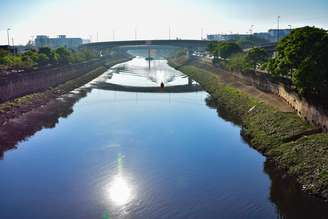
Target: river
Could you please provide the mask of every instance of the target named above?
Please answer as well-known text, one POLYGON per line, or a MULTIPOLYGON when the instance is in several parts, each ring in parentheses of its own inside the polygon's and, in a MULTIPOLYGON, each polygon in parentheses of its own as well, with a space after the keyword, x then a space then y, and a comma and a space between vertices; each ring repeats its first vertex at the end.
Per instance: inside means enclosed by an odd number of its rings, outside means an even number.
MULTIPOLYGON (((0 163, 0 218, 9 219, 96 218, 258 218, 325 218, 327 211, 327 204, 302 194, 295 185, 294 181, 281 173, 259 153, 251 148, 240 136, 240 127, 220 117, 215 109, 207 105, 208 94, 204 91, 200 91, 198 85, 180 72, 168 66, 165 60, 152 61, 150 70, 147 61, 143 58, 138 57, 130 61, 113 67, 97 79, 57 100, 68 103, 59 110, 47 109, 44 113, 54 112, 40 127, 23 140, 19 138, 14 150, 6 151, 0 163), (159 87, 163 81, 170 92, 159 87)), ((13 129, 12 134, 13 138, 17 137, 13 129)))

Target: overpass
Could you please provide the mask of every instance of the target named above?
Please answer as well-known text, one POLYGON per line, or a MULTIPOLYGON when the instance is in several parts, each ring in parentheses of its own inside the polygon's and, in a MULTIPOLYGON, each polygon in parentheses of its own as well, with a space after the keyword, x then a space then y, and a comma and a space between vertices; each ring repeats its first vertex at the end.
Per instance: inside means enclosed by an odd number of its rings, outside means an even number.
MULTIPOLYGON (((254 47, 256 48, 260 48, 266 50, 269 54, 273 54, 276 50, 277 47, 277 43, 275 42, 271 43, 261 44, 254 47)), ((243 50, 246 52, 248 51, 253 48, 248 48, 243 50)))
POLYGON ((204 40, 183 40, 178 39, 176 40, 140 40, 120 41, 116 41, 100 42, 84 44, 79 47, 82 48, 87 48, 99 50, 118 47, 135 46, 169 46, 185 48, 191 49, 202 48, 207 48, 210 41, 204 40))

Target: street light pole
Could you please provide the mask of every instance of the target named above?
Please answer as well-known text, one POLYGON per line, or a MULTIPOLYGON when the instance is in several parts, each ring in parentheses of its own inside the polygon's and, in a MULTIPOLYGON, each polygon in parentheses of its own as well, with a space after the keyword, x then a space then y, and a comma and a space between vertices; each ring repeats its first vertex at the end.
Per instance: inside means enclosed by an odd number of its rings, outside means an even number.
POLYGON ((13 50, 13 54, 16 55, 15 47, 14 38, 12 36, 12 44, 13 50))
POLYGON ((282 17, 278 16, 278 21, 277 25, 278 23, 277 36, 277 42, 279 42, 280 34, 280 18, 282 17))
POLYGON ((291 32, 292 29, 292 25, 288 25, 290 29, 291 32))
POLYGON ((10 39, 9 34, 10 28, 7 28, 7 35, 8 47, 10 46, 10 39))
POLYGON ((169 27, 169 40, 171 40, 171 27, 169 27))
POLYGON ((254 25, 251 25, 250 30, 250 35, 253 35, 253 31, 254 25))

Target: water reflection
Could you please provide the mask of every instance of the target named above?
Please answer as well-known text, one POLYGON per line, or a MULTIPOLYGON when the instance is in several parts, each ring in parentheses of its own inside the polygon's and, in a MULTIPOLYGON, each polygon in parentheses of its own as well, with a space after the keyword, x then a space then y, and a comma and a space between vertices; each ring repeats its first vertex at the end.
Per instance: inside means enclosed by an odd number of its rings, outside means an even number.
POLYGON ((52 100, 47 104, 41 107, 36 108, 16 118, 10 120, 5 124, 0 127, 0 159, 3 159, 4 153, 8 150, 17 148, 15 145, 33 135, 37 132, 45 128, 54 128, 59 121, 59 118, 66 118, 73 113, 73 107, 79 100, 87 95, 91 91, 91 87, 83 87, 76 92, 66 95, 65 95, 60 98, 52 100))
POLYGON ((192 92, 203 91, 199 84, 194 81, 190 78, 178 71, 172 68, 167 65, 167 61, 163 60, 158 60, 152 61, 153 68, 150 70, 145 68, 146 62, 144 58, 138 57, 126 63, 118 65, 111 69, 107 74, 112 75, 105 80, 98 82, 96 87, 99 89, 113 91, 131 92, 154 93, 187 93, 192 92))
MULTIPOLYGON (((276 206, 277 214, 279 218, 288 219, 311 218, 326 219, 328 214, 328 203, 327 203, 320 199, 306 194, 301 190, 299 185, 296 180, 292 177, 288 176, 285 171, 280 169, 275 165, 273 161, 266 160, 264 164, 264 172, 269 176, 271 181, 270 194, 269 198, 272 203, 276 206)), ((216 99, 209 95, 205 100, 208 107, 213 109, 217 109, 218 116, 223 119, 238 125, 241 125, 241 121, 233 115, 229 109, 225 108, 225 106, 220 104, 216 99)), ((243 139, 247 142, 249 140, 243 139)))
POLYGON ((162 82, 167 86, 182 85, 188 85, 188 77, 187 77, 179 71, 178 71, 167 65, 167 60, 155 60, 151 62, 151 69, 147 69, 149 68, 144 66, 148 65, 148 63, 145 59, 141 57, 137 57, 129 62, 115 66, 112 70, 112 78, 107 81, 112 84, 138 87, 138 86, 147 87, 159 87, 162 82))
POLYGON ((327 218, 328 212, 328 204, 322 200, 315 197, 304 194, 301 190, 295 179, 291 177, 287 176, 285 172, 277 168, 277 167, 271 160, 267 160, 264 165, 264 169, 265 173, 267 173, 271 180, 270 199, 276 206, 278 213, 281 218, 310 218, 323 219, 327 218))
POLYGON ((115 205, 120 206, 125 205, 131 201, 132 197, 132 189, 130 185, 128 183, 126 179, 122 174, 117 174, 119 175, 114 176, 112 181, 109 186, 109 190, 108 192, 111 200, 115 205))
MULTIPOLYGON (((90 88, 75 95, 66 97, 50 107, 46 106, 26 115, 26 119, 0 130, 1 144, 13 146, 19 141, 44 128, 53 128, 53 130, 42 130, 40 134, 19 145, 27 149, 13 154, 0 163, 1 218, 80 218, 108 218, 276 218, 323 218, 328 215, 327 204, 312 197, 305 196, 297 187, 294 180, 287 178, 267 161, 263 169, 263 161, 259 154, 252 151, 239 139, 239 128, 226 124, 204 105, 205 92, 196 93, 164 94, 158 93, 136 94, 95 89, 74 108, 74 114, 68 117, 73 111, 72 106, 94 88, 99 88, 95 82, 90 88), (130 158, 123 167, 124 154, 130 158), (102 145, 108 145, 105 150, 102 145), (65 120, 58 119, 66 116, 65 120)), ((119 69, 113 77, 118 83, 120 75, 129 75, 142 87, 144 83, 156 85, 153 81, 137 74, 121 73, 131 67, 127 63, 124 68, 119 69)), ((218 113, 221 118, 238 123, 231 115, 231 111, 221 106, 218 113)), ((169 84, 191 84, 184 75, 178 76, 169 84)), ((216 108, 219 103, 209 97, 206 101, 209 107, 216 108)), ((112 70, 102 76, 103 80, 110 82, 112 70)))
POLYGON ((124 157, 120 153, 118 156, 117 163, 118 173, 112 177, 111 176, 111 181, 108 185, 106 194, 107 193, 108 197, 112 203, 116 206, 122 207, 132 201, 134 195, 134 191, 127 178, 124 174, 123 171, 123 161, 124 157))

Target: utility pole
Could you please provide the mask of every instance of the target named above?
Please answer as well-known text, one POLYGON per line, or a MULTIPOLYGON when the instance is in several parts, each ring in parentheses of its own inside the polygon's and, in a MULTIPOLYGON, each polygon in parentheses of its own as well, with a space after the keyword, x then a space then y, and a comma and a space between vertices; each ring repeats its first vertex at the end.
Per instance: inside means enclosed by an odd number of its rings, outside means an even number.
POLYGON ((278 20, 277 25, 278 25, 277 32, 277 42, 279 42, 280 36, 280 18, 282 17, 278 16, 278 18, 277 22, 278 20))
POLYGON ((201 40, 203 40, 203 28, 201 28, 201 40))
POLYGON ((254 25, 251 25, 250 30, 250 35, 253 35, 253 31, 254 25))
POLYGON ((169 40, 171 40, 171 27, 169 27, 169 40))
POLYGON ((10 46, 10 39, 9 34, 10 28, 7 28, 7 35, 8 47, 10 46))
POLYGON ((97 42, 99 42, 99 35, 97 31, 96 36, 97 42))
POLYGON ((13 50, 13 54, 16 55, 15 46, 14 42, 14 38, 12 36, 12 44, 13 50))
POLYGON ((137 28, 134 29, 135 40, 137 40, 137 28))

